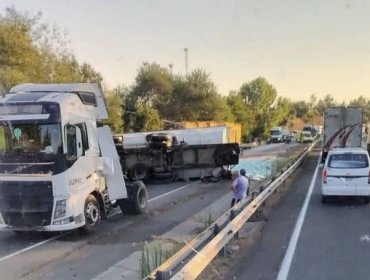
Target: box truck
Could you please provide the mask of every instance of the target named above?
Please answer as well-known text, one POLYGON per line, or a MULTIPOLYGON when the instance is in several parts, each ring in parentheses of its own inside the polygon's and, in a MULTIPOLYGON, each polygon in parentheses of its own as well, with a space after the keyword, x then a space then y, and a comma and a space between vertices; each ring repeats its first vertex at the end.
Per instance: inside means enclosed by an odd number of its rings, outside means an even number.
POLYGON ((362 147, 362 137, 363 115, 363 109, 360 107, 330 107, 325 110, 324 116, 323 140, 322 147, 322 162, 325 162, 328 153, 330 149, 334 148, 355 147, 362 147))

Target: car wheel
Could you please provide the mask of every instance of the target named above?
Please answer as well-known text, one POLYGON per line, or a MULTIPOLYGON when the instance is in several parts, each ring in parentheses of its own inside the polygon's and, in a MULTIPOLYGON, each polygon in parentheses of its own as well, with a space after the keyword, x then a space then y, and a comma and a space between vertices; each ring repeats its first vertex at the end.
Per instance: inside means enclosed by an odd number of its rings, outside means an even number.
POLYGON ((364 197, 364 202, 365 204, 369 204, 370 200, 370 197, 364 197))

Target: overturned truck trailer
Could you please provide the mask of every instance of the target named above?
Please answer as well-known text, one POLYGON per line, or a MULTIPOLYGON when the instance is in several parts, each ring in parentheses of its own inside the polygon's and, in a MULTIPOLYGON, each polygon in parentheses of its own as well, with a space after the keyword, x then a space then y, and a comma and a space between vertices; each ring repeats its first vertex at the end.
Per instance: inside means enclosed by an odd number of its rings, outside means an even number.
POLYGON ((229 143, 228 130, 227 126, 162 131, 141 133, 132 133, 115 135, 114 139, 116 146, 124 171, 131 180, 169 179, 178 180, 176 179, 186 180, 194 178, 202 178, 221 175, 215 170, 221 170, 228 166, 238 164, 240 151, 238 143, 229 143))

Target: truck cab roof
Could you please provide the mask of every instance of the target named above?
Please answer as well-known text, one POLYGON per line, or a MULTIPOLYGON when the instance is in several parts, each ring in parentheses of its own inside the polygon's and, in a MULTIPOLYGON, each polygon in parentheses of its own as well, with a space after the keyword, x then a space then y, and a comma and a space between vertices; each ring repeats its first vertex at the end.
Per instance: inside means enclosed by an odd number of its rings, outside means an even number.
POLYGON ((75 84, 23 84, 12 87, 9 93, 0 99, 1 103, 33 102, 47 101, 63 103, 63 100, 68 99, 66 94, 77 96, 83 105, 91 106, 91 109, 95 112, 94 117, 98 120, 108 119, 108 115, 103 97, 103 93, 100 87, 97 84, 81 83, 75 84))

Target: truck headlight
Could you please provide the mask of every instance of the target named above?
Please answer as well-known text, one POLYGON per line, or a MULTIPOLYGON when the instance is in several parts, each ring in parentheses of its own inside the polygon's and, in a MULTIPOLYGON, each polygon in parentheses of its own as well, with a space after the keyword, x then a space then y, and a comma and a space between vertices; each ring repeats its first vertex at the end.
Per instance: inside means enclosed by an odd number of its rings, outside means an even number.
POLYGON ((56 202, 56 205, 54 213, 54 219, 58 219, 64 217, 66 214, 66 207, 67 203, 66 199, 64 199, 56 202))

